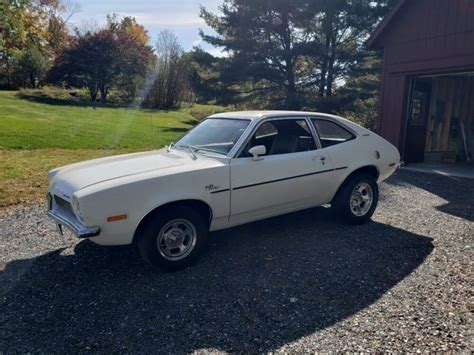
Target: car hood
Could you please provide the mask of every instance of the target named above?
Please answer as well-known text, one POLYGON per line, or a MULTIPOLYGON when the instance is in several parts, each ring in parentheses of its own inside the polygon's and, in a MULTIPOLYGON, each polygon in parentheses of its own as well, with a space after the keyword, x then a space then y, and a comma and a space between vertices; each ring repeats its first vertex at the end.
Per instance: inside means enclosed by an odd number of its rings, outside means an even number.
POLYGON ((180 154, 168 153, 165 151, 156 151, 152 152, 140 153, 116 156, 92 160, 69 165, 49 171, 49 177, 51 181, 52 190, 58 191, 64 197, 69 199, 71 193, 86 187, 105 181, 160 169, 167 169, 185 164, 188 159, 180 154))

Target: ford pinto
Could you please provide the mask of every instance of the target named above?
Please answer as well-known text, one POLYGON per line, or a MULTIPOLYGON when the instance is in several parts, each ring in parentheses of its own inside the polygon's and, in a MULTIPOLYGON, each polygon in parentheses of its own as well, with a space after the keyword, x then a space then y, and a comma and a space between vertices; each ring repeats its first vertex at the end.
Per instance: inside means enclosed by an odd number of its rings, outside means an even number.
POLYGON ((318 113, 282 111, 260 111, 224 113, 210 116, 178 140, 161 150, 103 158, 74 164, 49 171, 48 215, 55 221, 60 233, 65 226, 80 238, 87 238, 100 245, 119 245, 136 244, 144 260, 154 267, 166 270, 181 269, 193 263, 206 245, 208 232, 321 205, 330 205, 344 222, 352 224, 364 223, 372 217, 378 201, 378 183, 393 174, 400 162, 399 152, 394 146, 376 134, 352 122, 336 116, 318 113))

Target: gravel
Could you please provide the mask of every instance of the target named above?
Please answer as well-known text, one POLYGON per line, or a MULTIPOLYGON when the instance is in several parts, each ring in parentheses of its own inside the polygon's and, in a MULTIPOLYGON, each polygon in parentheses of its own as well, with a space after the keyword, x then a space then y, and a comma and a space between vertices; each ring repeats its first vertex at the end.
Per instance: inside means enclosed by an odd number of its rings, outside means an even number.
POLYGON ((214 233, 207 252, 196 266, 177 273, 156 273, 142 263, 136 251, 130 247, 105 248, 67 235, 64 239, 57 235, 42 206, 24 207, 0 215, 0 352, 171 352, 237 352, 380 351, 473 351, 473 291, 474 181, 401 170, 381 186, 381 202, 372 222, 363 226, 351 227, 340 225, 327 208, 317 208, 214 233))

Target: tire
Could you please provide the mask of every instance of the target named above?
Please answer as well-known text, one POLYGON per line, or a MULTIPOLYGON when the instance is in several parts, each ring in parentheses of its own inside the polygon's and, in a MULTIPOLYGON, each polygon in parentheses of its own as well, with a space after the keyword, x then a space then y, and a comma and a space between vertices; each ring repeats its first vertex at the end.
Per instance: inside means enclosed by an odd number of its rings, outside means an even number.
POLYGON ((193 264, 197 259, 207 244, 208 227, 208 223, 204 220, 203 216, 193 209, 183 205, 184 206, 174 206, 158 212, 154 217, 148 220, 138 236, 137 241, 138 249, 142 257, 151 267, 165 271, 172 271, 181 270, 193 264))
POLYGON ((365 223, 370 220, 378 204, 378 186, 376 181, 372 176, 365 174, 357 174, 352 177, 343 184, 333 201, 332 205, 338 215, 344 223, 351 225, 357 225, 365 223), (355 192, 356 188, 358 193, 355 192))

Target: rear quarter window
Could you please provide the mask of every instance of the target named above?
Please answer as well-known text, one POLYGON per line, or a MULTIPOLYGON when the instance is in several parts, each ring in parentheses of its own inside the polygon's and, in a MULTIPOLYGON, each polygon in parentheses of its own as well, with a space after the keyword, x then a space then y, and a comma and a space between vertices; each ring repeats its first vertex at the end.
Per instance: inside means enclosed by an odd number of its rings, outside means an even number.
POLYGON ((320 139, 322 147, 324 148, 346 142, 355 138, 353 134, 346 129, 334 122, 326 120, 316 119, 312 120, 320 139))

